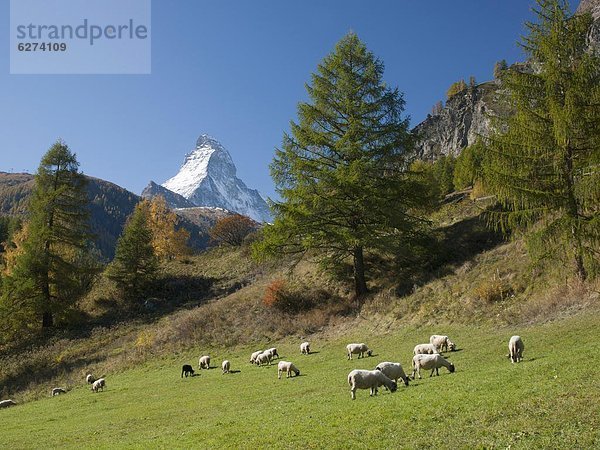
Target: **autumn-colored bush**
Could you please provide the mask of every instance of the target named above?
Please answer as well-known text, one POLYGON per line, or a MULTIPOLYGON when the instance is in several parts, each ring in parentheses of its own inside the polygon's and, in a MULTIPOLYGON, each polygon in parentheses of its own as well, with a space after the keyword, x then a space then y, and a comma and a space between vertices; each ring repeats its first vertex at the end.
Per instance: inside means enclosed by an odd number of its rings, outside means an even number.
POLYGON ((258 225, 255 221, 248 217, 238 214, 219 219, 210 231, 210 236, 213 242, 220 244, 227 244, 233 246, 241 246, 247 236, 257 229, 258 225))
POLYGON ((493 279, 481 282, 475 289, 475 294, 479 299, 488 303, 492 303, 504 300, 505 299, 514 294, 512 287, 501 279, 494 277, 493 279))
POLYGON ((318 304, 322 304, 327 302, 329 296, 325 291, 321 290, 316 291, 313 289, 287 282, 281 279, 276 279, 267 285, 263 298, 263 304, 268 307, 275 308, 288 313, 296 313, 309 310, 318 304))

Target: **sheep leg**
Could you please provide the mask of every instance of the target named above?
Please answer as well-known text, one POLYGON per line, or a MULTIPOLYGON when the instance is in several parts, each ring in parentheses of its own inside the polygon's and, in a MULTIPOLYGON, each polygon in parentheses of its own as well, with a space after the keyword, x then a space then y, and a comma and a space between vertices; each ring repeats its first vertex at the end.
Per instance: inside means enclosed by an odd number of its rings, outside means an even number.
POLYGON ((282 379, 281 378, 282 371, 280 370, 278 370, 278 379, 282 379))

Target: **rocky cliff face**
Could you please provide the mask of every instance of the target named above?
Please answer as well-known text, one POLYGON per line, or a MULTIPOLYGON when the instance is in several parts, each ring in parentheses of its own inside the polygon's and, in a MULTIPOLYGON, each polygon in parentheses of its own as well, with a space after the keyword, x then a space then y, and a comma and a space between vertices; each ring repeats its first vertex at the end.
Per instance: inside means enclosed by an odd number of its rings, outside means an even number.
POLYGON ((595 20, 589 34, 590 44, 595 47, 596 51, 600 53, 600 0, 582 0, 579 5, 575 14, 580 13, 590 12, 595 20))
POLYGON ((229 153, 218 141, 204 134, 198 138, 195 149, 188 153, 180 170, 175 176, 163 183, 162 187, 177 194, 196 206, 207 207, 218 207, 245 215, 259 222, 267 222, 272 221, 268 205, 256 190, 250 189, 236 175, 237 170, 229 153))
POLYGON ((428 160, 435 159, 443 155, 457 156, 464 148, 474 143, 479 136, 487 136, 490 129, 490 116, 493 116, 498 108, 497 93, 499 86, 496 82, 487 82, 474 87, 469 87, 450 98, 439 114, 429 116, 421 123, 414 128, 413 132, 419 136, 417 145, 419 157, 428 160))
MULTIPOLYGON (((420 158, 428 160, 432 160, 444 155, 457 156, 466 147, 474 143, 478 136, 487 136, 490 132, 490 118, 502 111, 498 100, 500 87, 497 82, 491 81, 466 89, 449 99, 440 113, 428 117, 412 130, 419 136, 417 142, 417 151, 420 158)), ((600 0, 582 0, 576 13, 591 12, 595 20, 590 32, 590 42, 600 53, 600 0)), ((533 70, 528 63, 517 63, 519 70, 533 70)))

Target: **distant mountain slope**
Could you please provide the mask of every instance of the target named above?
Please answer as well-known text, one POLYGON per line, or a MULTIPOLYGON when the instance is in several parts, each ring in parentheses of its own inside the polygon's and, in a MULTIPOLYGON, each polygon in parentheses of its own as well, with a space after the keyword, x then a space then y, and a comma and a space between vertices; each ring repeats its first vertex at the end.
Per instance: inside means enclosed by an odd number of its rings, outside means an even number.
POLYGON ((195 207, 196 205, 188 200, 184 197, 162 186, 157 184, 153 181, 151 181, 142 192, 141 195, 142 198, 151 199, 158 196, 162 196, 167 204, 172 208, 186 208, 195 207))
POLYGON ((256 190, 248 188, 242 180, 237 177, 237 170, 229 153, 216 139, 204 134, 198 138, 195 149, 187 154, 183 164, 178 173, 164 183, 163 187, 185 198, 196 206, 217 207, 248 216, 259 222, 267 222, 272 221, 268 205, 256 190))
MULTIPOLYGON (((121 234, 127 218, 133 211, 141 197, 113 183, 100 179, 88 176, 88 193, 90 212, 90 223, 91 231, 95 235, 94 244, 104 258, 109 261, 113 258, 117 240, 121 234)), ((23 173, 16 174, 0 172, 0 215, 9 215, 26 216, 28 199, 34 185, 34 175, 23 173)), ((180 224, 190 232, 190 238, 189 245, 196 250, 205 249, 209 244, 208 231, 216 220, 212 220, 213 212, 206 213, 210 218, 204 221, 197 219, 192 220, 179 213, 180 224)))

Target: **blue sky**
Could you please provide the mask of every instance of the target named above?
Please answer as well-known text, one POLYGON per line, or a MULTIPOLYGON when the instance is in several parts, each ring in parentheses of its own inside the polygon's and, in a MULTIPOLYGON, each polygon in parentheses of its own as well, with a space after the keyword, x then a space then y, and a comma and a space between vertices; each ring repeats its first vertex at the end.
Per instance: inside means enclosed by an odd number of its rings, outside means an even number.
POLYGON ((43 152, 60 136, 77 153, 83 172, 111 181, 137 193, 151 180, 161 183, 176 173, 186 152, 192 149, 199 134, 207 133, 219 139, 229 150, 245 183, 270 197, 275 193, 267 167, 291 120, 296 118, 296 103, 306 98, 304 86, 319 62, 346 32, 353 30, 386 65, 385 80, 405 93, 406 109, 414 126, 423 119, 453 81, 473 75, 480 81, 491 79, 494 62, 503 58, 510 63, 523 58, 516 43, 530 17, 531 0, 371 0, 264 0, 256 1, 152 0, 152 75, 9 75, 9 0, 0 0, 0 171, 35 171, 43 152))

